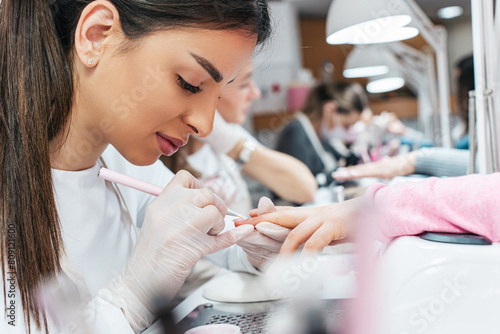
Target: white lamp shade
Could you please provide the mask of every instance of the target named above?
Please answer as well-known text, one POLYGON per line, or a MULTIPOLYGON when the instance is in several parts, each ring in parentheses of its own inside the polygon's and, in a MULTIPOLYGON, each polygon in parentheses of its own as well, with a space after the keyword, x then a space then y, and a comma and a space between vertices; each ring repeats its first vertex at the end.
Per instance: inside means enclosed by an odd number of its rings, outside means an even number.
POLYGON ((346 59, 343 74, 345 78, 354 78, 378 76, 387 74, 391 65, 394 63, 394 56, 385 48, 378 45, 368 45, 364 46, 356 46, 350 53, 346 59))
POLYGON ((405 0, 332 0, 327 17, 326 31, 327 43, 332 44, 366 44, 390 42, 412 38, 418 34, 418 29, 405 26, 411 22, 411 16, 404 12, 405 7, 401 2, 405 0))
POLYGON ((396 90, 403 87, 406 81, 401 77, 395 76, 390 77, 386 77, 378 79, 371 81, 367 84, 366 88, 369 93, 382 93, 391 91, 396 90))
POLYGON ((400 69, 398 64, 393 64, 390 69, 389 73, 385 75, 381 76, 373 77, 369 78, 369 81, 365 89, 370 93, 382 93, 391 91, 399 89, 405 85, 405 74, 400 69))
POLYGON ((463 13, 463 8, 460 6, 449 6, 439 9, 436 14, 439 18, 444 19, 451 19, 462 15, 463 13))

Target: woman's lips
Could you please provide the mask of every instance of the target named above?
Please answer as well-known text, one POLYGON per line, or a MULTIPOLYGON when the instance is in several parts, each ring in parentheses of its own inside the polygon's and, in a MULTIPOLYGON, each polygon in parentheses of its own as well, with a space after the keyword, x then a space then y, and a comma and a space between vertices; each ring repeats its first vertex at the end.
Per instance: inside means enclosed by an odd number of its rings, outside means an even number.
POLYGON ((167 156, 173 155, 178 149, 186 144, 187 143, 182 140, 181 140, 156 133, 159 146, 160 149, 163 154, 167 156))

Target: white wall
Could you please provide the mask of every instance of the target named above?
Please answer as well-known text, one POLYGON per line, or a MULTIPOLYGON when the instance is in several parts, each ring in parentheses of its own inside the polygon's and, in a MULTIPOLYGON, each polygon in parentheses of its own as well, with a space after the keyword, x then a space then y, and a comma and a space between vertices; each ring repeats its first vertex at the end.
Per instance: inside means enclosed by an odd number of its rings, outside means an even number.
POLYGON ((472 54, 473 49, 472 40, 472 30, 471 19, 461 21, 445 25, 448 33, 448 52, 450 72, 451 93, 454 94, 456 91, 456 79, 453 75, 456 63, 463 58, 472 54))
POLYGON ((287 87, 290 82, 296 78, 298 72, 302 65, 302 53, 300 49, 300 43, 299 20, 297 11, 294 4, 283 2, 269 2, 274 29, 273 36, 268 44, 265 45, 265 49, 256 53, 254 61, 255 66, 254 77, 257 84, 262 91, 262 98, 254 102, 252 106, 252 112, 271 112, 277 110, 282 110, 286 108, 286 99, 287 87))

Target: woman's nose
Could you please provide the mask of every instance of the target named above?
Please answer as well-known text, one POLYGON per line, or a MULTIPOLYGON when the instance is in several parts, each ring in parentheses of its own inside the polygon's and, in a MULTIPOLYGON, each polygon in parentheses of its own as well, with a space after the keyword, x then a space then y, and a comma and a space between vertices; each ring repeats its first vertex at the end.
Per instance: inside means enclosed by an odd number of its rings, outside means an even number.
POLYGON ((214 102, 208 102, 208 100, 204 100, 200 103, 193 107, 192 111, 186 114, 183 119, 184 123, 191 129, 191 133, 199 137, 205 137, 209 135, 212 131, 217 101, 217 97, 214 102))
POLYGON ((253 79, 252 79, 249 84, 250 92, 250 96, 252 100, 259 99, 261 96, 261 91, 253 79))

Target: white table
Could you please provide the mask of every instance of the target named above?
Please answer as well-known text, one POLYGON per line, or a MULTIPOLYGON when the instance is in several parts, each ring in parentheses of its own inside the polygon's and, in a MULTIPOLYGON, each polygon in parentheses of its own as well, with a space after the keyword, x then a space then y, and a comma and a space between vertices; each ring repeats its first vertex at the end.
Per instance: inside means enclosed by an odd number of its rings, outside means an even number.
MULTIPOLYGON (((319 277, 323 276, 322 282, 323 288, 320 293, 320 299, 342 299, 355 297, 356 291, 356 273, 348 268, 352 266, 355 259, 355 255, 347 252, 349 247, 339 246, 329 247, 325 250, 331 254, 321 255, 318 268, 314 272, 310 272, 310 277, 314 277, 315 281, 319 277)), ((173 310, 174 321, 177 323, 190 313, 194 309, 198 306, 206 303, 215 304, 221 303, 217 301, 205 298, 203 292, 206 286, 223 275, 236 275, 228 270, 224 270, 209 281, 197 289, 176 307, 173 310)), ((147 334, 163 334, 160 325, 157 323, 142 333, 147 334)), ((296 279, 303 277, 301 273, 296 273, 296 279)), ((229 289, 226 285, 223 289, 229 289)), ((292 271, 291 275, 295 275, 292 271)))

